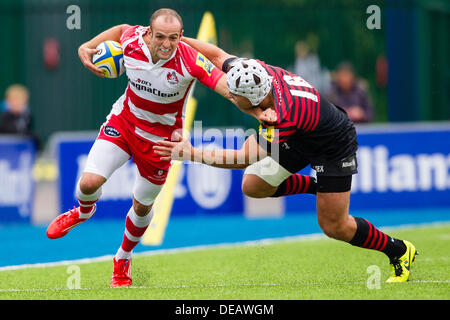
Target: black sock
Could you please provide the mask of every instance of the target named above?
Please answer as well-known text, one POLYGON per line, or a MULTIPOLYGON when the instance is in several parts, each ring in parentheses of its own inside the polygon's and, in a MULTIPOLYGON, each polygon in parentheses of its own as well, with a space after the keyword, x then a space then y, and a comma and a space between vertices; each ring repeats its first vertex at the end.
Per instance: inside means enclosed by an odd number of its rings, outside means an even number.
POLYGON ((376 250, 380 251, 384 253, 391 259, 399 257, 403 255, 406 251, 406 246, 402 240, 396 239, 389 236, 374 227, 371 223, 364 219, 359 217, 354 217, 357 224, 357 229, 355 234, 353 238, 349 243, 355 246, 370 249, 376 250))
POLYGON ((270 197, 278 197, 288 195, 303 193, 316 194, 316 186, 317 184, 315 178, 304 175, 298 174, 293 174, 281 183, 275 193, 270 197))

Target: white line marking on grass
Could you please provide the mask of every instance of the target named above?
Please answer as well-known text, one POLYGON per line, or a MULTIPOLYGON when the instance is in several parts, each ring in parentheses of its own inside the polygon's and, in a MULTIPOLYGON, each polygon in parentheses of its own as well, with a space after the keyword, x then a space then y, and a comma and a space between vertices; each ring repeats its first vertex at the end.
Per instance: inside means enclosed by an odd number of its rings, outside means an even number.
POLYGON ((410 224, 405 224, 392 226, 388 226, 377 228, 382 230, 383 231, 401 231, 414 228, 420 228, 437 227, 448 226, 450 223, 449 221, 437 221, 433 222, 426 223, 410 224))
POLYGON ((236 287, 267 287, 282 286, 282 284, 274 283, 234 283, 236 284, 230 283, 232 284, 213 284, 183 285, 161 286, 157 285, 151 286, 131 286, 127 288, 132 289, 181 289, 188 288, 186 289, 195 288, 213 288, 236 287))
MULTIPOLYGON (((250 247, 280 243, 311 240, 328 239, 324 234, 320 233, 312 234, 263 239, 259 240, 204 245, 193 246, 169 249, 152 250, 135 253, 133 253, 133 256, 148 256, 168 254, 174 254, 184 252, 188 252, 199 251, 214 248, 228 248, 245 246, 250 247)), ((87 258, 71 260, 67 260, 54 262, 16 265, 0 267, 0 271, 9 271, 30 268, 36 268, 53 267, 77 264, 83 264, 108 261, 113 259, 114 255, 105 255, 99 257, 87 258)), ((436 222, 417 224, 408 224, 396 226, 380 227, 381 231, 397 231, 406 230, 411 228, 438 227, 449 224, 448 220, 436 222)))
MULTIPOLYGON (((174 254, 184 252, 188 252, 199 251, 214 248, 228 248, 245 246, 250 247, 273 244, 277 243, 290 242, 305 240, 317 240, 327 238, 322 234, 310 234, 308 235, 291 236, 279 238, 272 238, 250 241, 204 245, 193 246, 187 247, 168 249, 152 250, 135 253, 133 253, 133 257, 140 256, 148 256, 168 254, 174 254)), ((93 258, 87 258, 72 260, 67 260, 55 262, 30 264, 17 265, 0 267, 0 271, 7 271, 24 269, 29 268, 35 268, 52 267, 76 264, 83 264, 108 261, 113 259, 114 255, 107 255, 93 258)))
POLYGON ((0 267, 0 271, 4 271, 17 270, 29 268, 37 268, 52 267, 69 265, 76 264, 83 264, 97 262, 101 262, 109 260, 112 260, 114 256, 112 255, 106 255, 104 256, 97 257, 91 258, 86 258, 74 260, 65 260, 56 262, 42 263, 29 264, 17 265, 10 266, 0 267))
POLYGON ((450 280, 411 280, 408 282, 417 283, 450 283, 450 280))
POLYGON ((450 259, 449 257, 444 257, 428 258, 421 258, 420 256, 416 258, 416 261, 425 262, 443 261, 449 261, 450 259))

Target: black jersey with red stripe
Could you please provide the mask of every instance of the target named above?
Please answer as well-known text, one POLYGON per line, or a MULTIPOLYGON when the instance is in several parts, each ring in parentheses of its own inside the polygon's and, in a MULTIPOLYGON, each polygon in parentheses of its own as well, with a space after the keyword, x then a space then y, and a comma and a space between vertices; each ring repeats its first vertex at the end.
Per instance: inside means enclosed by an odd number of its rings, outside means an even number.
POLYGON ((317 126, 320 115, 320 95, 316 89, 300 77, 280 68, 267 65, 261 61, 257 61, 262 64, 273 79, 273 84, 274 106, 278 116, 278 120, 275 126, 279 133, 278 140, 280 142, 286 141, 290 136, 296 134, 298 130, 304 133, 314 130, 317 126))
POLYGON ((275 123, 260 128, 260 135, 271 144, 276 143, 291 142, 294 149, 308 159, 315 159, 320 158, 331 160, 342 158, 356 152, 357 147, 355 130, 353 122, 349 119, 345 111, 329 102, 311 85, 302 78, 281 68, 272 66, 257 60, 273 78, 272 83, 272 92, 274 99, 274 105, 278 118, 275 123))

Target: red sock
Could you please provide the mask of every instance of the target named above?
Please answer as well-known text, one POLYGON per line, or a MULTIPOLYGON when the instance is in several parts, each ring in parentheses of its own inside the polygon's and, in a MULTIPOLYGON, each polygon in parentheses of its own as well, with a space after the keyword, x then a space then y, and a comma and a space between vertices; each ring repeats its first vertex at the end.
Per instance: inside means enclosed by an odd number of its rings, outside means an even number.
POLYGON ((125 230, 123 240, 121 246, 118 251, 116 255, 116 260, 121 259, 126 259, 130 258, 133 248, 138 244, 145 232, 150 223, 151 219, 153 215, 153 211, 146 215, 142 217, 137 215, 132 208, 131 208, 126 217, 125 230))
POLYGON ((84 214, 88 214, 92 212, 93 207, 97 201, 98 200, 92 201, 83 201, 79 199, 78 200, 80 209, 80 213, 84 214))
POLYGON ((272 197, 277 197, 302 193, 316 194, 316 181, 314 177, 298 174, 293 174, 281 183, 276 191, 272 197))
POLYGON ((81 191, 80 186, 80 180, 77 184, 76 192, 76 196, 80 207, 79 213, 80 211, 80 218, 90 218, 89 214, 92 212, 93 208, 100 197, 102 192, 102 189, 100 188, 92 194, 86 194, 81 191))

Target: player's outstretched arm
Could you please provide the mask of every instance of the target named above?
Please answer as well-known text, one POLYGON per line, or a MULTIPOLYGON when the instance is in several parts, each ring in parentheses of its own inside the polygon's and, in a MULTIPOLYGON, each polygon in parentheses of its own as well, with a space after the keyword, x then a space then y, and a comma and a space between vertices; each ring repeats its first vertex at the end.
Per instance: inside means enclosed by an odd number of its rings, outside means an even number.
POLYGON ((218 68, 221 69, 223 64, 226 59, 234 57, 234 56, 229 54, 220 48, 210 43, 195 39, 183 36, 181 40, 185 42, 191 46, 202 54, 218 68))
POLYGON ((78 49, 78 54, 81 61, 86 68, 90 71, 96 75, 100 77, 104 77, 103 71, 99 68, 92 64, 92 56, 99 51, 96 48, 99 44, 107 40, 111 40, 115 41, 120 42, 120 38, 122 33, 122 27, 126 25, 117 25, 99 34, 92 39, 82 44, 78 49))
POLYGON ((175 133, 175 139, 178 141, 158 141, 158 145, 154 146, 155 153, 161 156, 161 160, 167 161, 176 160, 188 160, 201 163, 220 168, 235 169, 241 169, 245 168, 251 164, 266 157, 268 155, 266 151, 260 147, 253 135, 247 138, 240 150, 227 149, 209 150, 194 148, 188 140, 177 133, 175 133))

